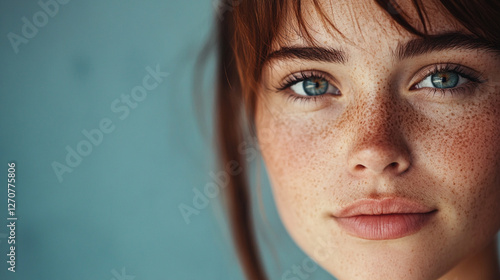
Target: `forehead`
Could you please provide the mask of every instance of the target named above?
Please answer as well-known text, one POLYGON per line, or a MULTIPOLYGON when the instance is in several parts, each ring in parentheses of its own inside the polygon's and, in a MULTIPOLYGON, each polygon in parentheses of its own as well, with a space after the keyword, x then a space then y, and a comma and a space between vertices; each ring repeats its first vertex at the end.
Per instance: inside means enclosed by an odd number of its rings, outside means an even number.
MULTIPOLYGON (((337 46, 346 49, 355 48, 371 52, 378 52, 382 50, 392 50, 397 44, 418 37, 406 30, 393 19, 390 14, 400 14, 411 25, 420 32, 424 32, 424 27, 419 17, 418 11, 409 0, 396 0, 396 6, 389 6, 385 9, 376 4, 375 0, 306 0, 301 2, 303 19, 309 33, 317 45, 337 46), (316 1, 320 6, 314 6, 316 1)), ((430 35, 452 32, 458 32, 470 34, 438 1, 430 0, 423 0, 423 15, 427 30, 430 35)), ((292 45, 299 46, 311 45, 304 33, 299 27, 297 19, 291 11, 286 18, 278 40, 273 44, 273 48, 292 45)))

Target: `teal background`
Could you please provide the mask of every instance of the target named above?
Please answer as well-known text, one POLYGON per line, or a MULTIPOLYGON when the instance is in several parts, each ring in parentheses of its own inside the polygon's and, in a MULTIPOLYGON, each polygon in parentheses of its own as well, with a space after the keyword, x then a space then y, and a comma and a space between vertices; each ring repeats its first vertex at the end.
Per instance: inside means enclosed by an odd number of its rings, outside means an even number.
MULTIPOLYGON (((73 279, 134 280, 173 279, 180 280, 243 279, 230 239, 218 197, 208 199, 208 204, 186 222, 179 210, 180 205, 192 205, 196 190, 201 191, 214 180, 209 176, 210 172, 219 172, 214 160, 211 125, 213 58, 208 58, 205 79, 195 81, 196 58, 206 40, 210 39, 213 22, 225 14, 217 13, 213 0, 85 1, 72 0, 62 6, 27 43, 19 44, 17 54, 7 37, 10 32, 22 36, 23 16, 33 23, 33 16, 43 10, 37 1, 5 1, 0 1, 0 183, 0 279, 44 280, 73 279), (55 161, 64 164, 68 146, 73 149, 86 138, 81 131, 99 129, 99 123, 106 118, 110 119, 115 129, 103 137, 70 173, 63 173, 61 183, 51 166, 55 161), (157 66, 169 75, 123 118, 111 109, 112 102, 142 83, 148 68, 157 66), (16 273, 7 272, 7 162, 16 162, 16 273), (193 80, 204 91, 194 94, 193 80)), ((261 181, 267 222, 258 211, 259 238, 271 279, 300 279, 283 276, 294 265, 300 265, 306 257, 292 241, 280 222, 273 204, 267 177, 260 161, 250 162, 262 175, 261 181)), ((309 279, 334 279, 319 268, 309 275, 309 279)))
MULTIPOLYGON (((186 222, 180 212, 179 204, 193 205, 194 189, 202 191, 207 183, 213 182, 208 172, 218 172, 214 159, 210 119, 212 91, 213 57, 207 61, 205 82, 197 80, 204 92, 192 95, 196 57, 210 34, 214 20, 224 15, 216 13, 215 4, 211 0, 151 1, 70 1, 66 4, 58 4, 58 11, 39 27, 36 35, 18 46, 17 54, 9 39, 9 32, 22 36, 23 16, 31 22, 43 20, 42 9, 38 1, 0 1, 0 90, 0 183, 0 262, 0 279, 80 279, 126 280, 173 279, 243 279, 231 243, 218 197, 209 200, 209 204, 186 222), (103 137, 70 173, 64 173, 60 183, 52 166, 55 161, 65 165, 66 147, 76 150, 79 143, 86 139, 81 130, 96 130, 104 118, 111 120, 114 130, 103 137), (141 84, 148 67, 157 67, 170 74, 122 120, 111 108, 112 102, 141 84), (7 162, 16 162, 16 273, 7 272, 7 162), (197 121, 195 112, 204 108, 200 114, 201 124, 197 121)), ((280 261, 276 263, 271 250, 266 250, 265 259, 273 279, 279 279, 292 265, 301 263, 305 256, 294 244, 284 230, 273 206, 265 172, 262 181, 267 217, 271 227, 260 218, 262 248, 276 248, 280 261)), ((333 279, 318 268, 309 279, 333 279)))

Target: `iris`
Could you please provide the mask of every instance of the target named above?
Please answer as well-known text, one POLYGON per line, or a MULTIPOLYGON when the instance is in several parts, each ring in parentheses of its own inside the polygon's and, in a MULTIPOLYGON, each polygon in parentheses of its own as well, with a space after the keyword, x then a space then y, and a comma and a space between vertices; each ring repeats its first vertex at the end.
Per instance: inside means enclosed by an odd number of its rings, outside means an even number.
POLYGON ((328 89, 329 85, 329 84, 325 79, 321 78, 308 78, 303 81, 303 88, 305 93, 310 96, 321 95, 326 93, 328 89))
POLYGON ((433 74, 431 77, 432 85, 437 88, 451 88, 456 87, 459 81, 459 76, 457 73, 451 72, 441 72, 439 73, 433 74))

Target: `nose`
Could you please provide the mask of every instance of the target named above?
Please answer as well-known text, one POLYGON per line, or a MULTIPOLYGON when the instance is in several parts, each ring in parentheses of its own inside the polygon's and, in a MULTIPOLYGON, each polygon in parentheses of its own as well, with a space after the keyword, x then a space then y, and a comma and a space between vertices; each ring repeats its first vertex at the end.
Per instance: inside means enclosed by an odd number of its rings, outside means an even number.
POLYGON ((410 160, 406 153, 402 152, 402 150, 397 147, 390 146, 384 143, 375 143, 372 145, 367 145, 362 148, 358 148, 354 155, 349 158, 349 167, 350 171, 353 175, 360 176, 378 175, 383 174, 398 175, 406 171, 410 166, 410 160))
POLYGON ((398 105, 387 98, 379 98, 369 104, 365 104, 357 107, 353 125, 356 132, 355 132, 348 150, 348 161, 347 165, 350 173, 357 177, 378 176, 382 175, 397 176, 407 171, 411 165, 410 151, 401 131, 401 127, 402 118, 397 116, 398 109, 402 104, 398 105))

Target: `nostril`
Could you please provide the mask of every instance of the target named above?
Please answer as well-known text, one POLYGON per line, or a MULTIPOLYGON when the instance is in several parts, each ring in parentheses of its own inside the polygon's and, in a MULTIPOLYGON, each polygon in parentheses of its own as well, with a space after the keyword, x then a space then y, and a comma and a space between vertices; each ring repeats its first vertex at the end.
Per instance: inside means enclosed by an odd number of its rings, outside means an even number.
POLYGON ((348 156, 347 165, 347 169, 354 175, 365 176, 380 175, 384 173, 388 173, 387 175, 395 176, 405 172, 411 165, 409 153, 405 150, 396 150, 396 146, 391 146, 369 147, 356 150, 348 156))
POLYGON ((366 167, 360 164, 359 164, 354 167, 354 171, 361 171, 365 169, 366 169, 366 167))
POLYGON ((392 162, 389 166, 392 168, 396 168, 400 165, 396 162, 392 162))

